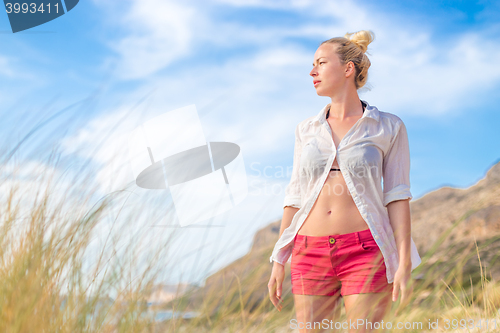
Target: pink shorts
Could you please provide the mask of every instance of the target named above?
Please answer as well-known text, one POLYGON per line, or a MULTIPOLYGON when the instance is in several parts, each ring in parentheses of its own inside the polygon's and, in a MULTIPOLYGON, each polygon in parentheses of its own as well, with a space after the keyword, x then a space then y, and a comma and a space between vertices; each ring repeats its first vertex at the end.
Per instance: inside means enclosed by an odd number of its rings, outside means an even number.
POLYGON ((382 254, 371 233, 370 229, 346 234, 316 237, 296 234, 292 251, 291 268, 292 293, 303 295, 321 295, 334 296, 340 292, 340 296, 363 293, 391 292, 393 283, 388 284, 386 273, 386 267, 382 254))

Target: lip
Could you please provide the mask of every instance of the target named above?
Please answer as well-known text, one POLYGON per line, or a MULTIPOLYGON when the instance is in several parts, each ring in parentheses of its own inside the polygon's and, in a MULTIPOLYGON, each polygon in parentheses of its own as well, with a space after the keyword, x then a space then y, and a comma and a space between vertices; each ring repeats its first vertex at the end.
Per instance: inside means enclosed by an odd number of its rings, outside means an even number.
POLYGON ((313 82, 314 87, 315 86, 321 82, 322 81, 316 80, 314 81, 313 82))

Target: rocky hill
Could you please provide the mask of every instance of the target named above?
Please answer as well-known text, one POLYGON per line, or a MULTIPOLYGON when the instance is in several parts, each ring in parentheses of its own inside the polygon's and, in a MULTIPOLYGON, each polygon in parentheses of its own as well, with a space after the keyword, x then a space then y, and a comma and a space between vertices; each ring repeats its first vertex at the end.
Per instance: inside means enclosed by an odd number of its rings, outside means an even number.
POLYGON ((449 246, 451 242, 464 241, 470 241, 483 239, 500 233, 500 163, 497 161, 486 174, 486 176, 474 185, 466 189, 461 189, 449 187, 443 187, 431 192, 416 200, 411 200, 412 234, 420 253, 425 253, 435 243, 445 230, 457 222, 455 229, 444 239, 442 247, 449 246))

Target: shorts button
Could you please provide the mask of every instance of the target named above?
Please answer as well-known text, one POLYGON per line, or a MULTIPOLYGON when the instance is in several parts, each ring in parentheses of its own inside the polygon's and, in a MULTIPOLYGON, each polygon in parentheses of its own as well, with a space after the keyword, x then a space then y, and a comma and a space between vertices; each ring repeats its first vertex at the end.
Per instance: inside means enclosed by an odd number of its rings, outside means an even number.
POLYGON ((330 244, 334 244, 336 240, 334 238, 330 238, 329 240, 330 244))

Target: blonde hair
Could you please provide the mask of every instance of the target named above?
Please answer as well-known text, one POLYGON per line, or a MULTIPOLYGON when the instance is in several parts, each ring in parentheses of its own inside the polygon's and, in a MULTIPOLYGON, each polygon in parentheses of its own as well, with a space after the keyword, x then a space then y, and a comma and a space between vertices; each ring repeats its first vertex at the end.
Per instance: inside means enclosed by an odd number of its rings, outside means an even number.
POLYGON ((335 37, 322 42, 320 45, 327 43, 338 44, 337 50, 336 51, 342 64, 344 65, 351 61, 352 61, 355 67, 355 83, 356 89, 359 89, 365 85, 368 77, 368 70, 371 65, 370 61, 365 53, 369 44, 374 40, 375 36, 373 32, 368 30, 362 30, 354 33, 347 33, 342 37, 335 37))

